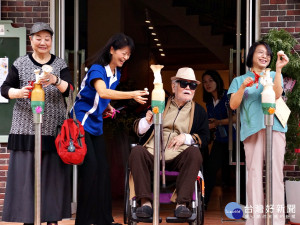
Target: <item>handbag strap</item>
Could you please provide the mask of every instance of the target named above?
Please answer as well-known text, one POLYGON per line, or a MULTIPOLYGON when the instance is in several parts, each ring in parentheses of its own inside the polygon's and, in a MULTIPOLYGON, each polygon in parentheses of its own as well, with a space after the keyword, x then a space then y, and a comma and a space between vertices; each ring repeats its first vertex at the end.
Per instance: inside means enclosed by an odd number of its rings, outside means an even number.
POLYGON ((72 115, 74 120, 77 121, 74 108, 73 109, 74 101, 74 96, 75 94, 73 86, 70 83, 69 94, 67 98, 65 98, 65 100, 67 108, 66 114, 66 118, 69 118, 69 114, 72 110, 72 115))

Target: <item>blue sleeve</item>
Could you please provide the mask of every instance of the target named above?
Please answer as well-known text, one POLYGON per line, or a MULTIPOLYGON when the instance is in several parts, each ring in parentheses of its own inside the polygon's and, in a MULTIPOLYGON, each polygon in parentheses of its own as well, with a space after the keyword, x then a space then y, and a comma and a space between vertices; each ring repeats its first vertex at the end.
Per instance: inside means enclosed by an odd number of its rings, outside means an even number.
POLYGON ((228 90, 227 95, 229 95, 233 93, 236 93, 238 91, 239 87, 237 78, 234 78, 231 84, 230 85, 229 89, 228 90))
POLYGON ((88 79, 88 81, 87 82, 90 87, 90 88, 94 89, 94 86, 92 81, 95 79, 101 79, 105 82, 106 86, 108 86, 107 81, 107 77, 105 69, 102 67, 101 69, 100 65, 97 69, 95 69, 92 67, 89 72, 88 79))

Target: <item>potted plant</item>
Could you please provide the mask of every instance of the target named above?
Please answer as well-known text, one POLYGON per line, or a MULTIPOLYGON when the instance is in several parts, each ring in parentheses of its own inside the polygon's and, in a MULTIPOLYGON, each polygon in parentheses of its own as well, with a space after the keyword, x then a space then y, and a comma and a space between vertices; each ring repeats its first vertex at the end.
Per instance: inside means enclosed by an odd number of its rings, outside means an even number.
MULTIPOLYGON (((300 166, 300 126, 299 122, 300 118, 300 55, 295 51, 294 46, 300 43, 288 32, 282 29, 280 30, 272 29, 261 39, 270 45, 274 56, 269 68, 275 71, 276 68, 277 52, 283 50, 290 60, 288 64, 283 68, 282 73, 286 82, 284 90, 286 103, 290 109, 291 113, 287 124, 288 126, 288 131, 286 134, 286 149, 285 160, 287 164, 296 165, 300 166)), ((293 223, 300 223, 300 182, 298 177, 291 180, 286 180, 286 188, 287 210, 289 214, 290 220, 293 223), (295 205, 295 210, 292 209, 295 205)))

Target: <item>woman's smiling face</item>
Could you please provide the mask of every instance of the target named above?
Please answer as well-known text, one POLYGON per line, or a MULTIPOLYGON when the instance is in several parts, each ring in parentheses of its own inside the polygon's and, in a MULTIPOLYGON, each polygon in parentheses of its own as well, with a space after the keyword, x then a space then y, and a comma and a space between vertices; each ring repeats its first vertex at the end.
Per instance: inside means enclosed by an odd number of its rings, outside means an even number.
POLYGON ((130 48, 127 46, 124 47, 120 49, 114 50, 112 46, 110 52, 112 56, 110 64, 112 64, 117 67, 122 67, 125 62, 130 58, 131 52, 130 48))
POLYGON ((269 65, 271 58, 271 57, 268 52, 266 47, 263 45, 258 45, 255 50, 254 54, 253 55, 253 67, 258 67, 256 68, 264 69, 269 65))
POLYGON ((52 46, 52 38, 51 34, 47 31, 40 31, 31 36, 29 36, 31 42, 32 50, 38 54, 49 54, 52 46))

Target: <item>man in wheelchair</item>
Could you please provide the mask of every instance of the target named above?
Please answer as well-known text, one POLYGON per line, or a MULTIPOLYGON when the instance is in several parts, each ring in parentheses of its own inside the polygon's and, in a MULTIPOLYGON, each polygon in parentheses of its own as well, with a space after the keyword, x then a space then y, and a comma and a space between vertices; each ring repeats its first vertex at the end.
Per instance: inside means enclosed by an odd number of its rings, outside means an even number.
MULTIPOLYGON (((163 117, 163 147, 165 155, 165 162, 166 170, 179 171, 179 175, 176 180, 177 204, 174 213, 176 218, 188 218, 193 214, 188 207, 193 195, 195 181, 202 163, 202 157, 199 148, 192 146, 197 144, 201 147, 208 145, 209 135, 209 131, 207 115, 203 107, 193 101, 194 94, 198 84, 201 84, 196 79, 193 69, 185 67, 179 69, 174 77, 171 77, 171 83, 173 95, 167 100, 163 117)), ((141 202, 141 206, 137 208, 136 213, 137 217, 146 218, 151 217, 153 213, 152 204, 151 179, 150 175, 153 170, 154 162, 153 151, 154 153, 154 127, 152 119, 153 115, 151 110, 148 110, 145 117, 139 119, 134 122, 134 130, 140 138, 140 145, 133 148, 129 157, 129 165, 133 179, 136 200, 141 202)))

